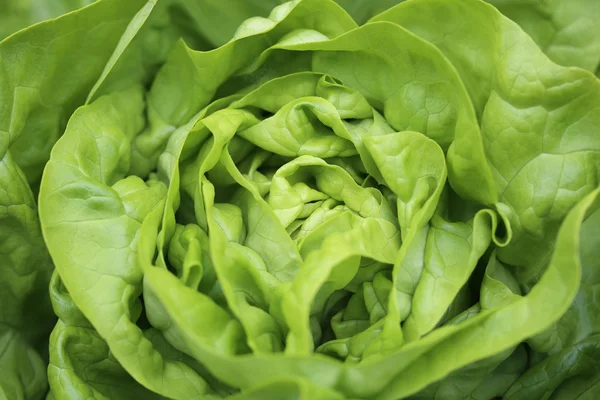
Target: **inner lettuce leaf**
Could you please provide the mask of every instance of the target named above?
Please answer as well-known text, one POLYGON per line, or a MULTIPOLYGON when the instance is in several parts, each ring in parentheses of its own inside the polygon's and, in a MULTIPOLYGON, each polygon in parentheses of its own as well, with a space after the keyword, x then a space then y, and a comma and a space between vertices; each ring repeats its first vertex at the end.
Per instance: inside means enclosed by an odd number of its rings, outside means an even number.
MULTIPOLYGON (((128 14, 107 0, 47 24, 65 30, 81 27, 79 19, 105 8, 124 21, 101 61, 94 62, 86 84, 66 94, 46 152, 28 156, 24 138, 39 131, 13 117, 35 112, 32 93, 16 102, 5 129, 4 166, 21 197, 8 196, 6 204, 23 204, 23 211, 4 243, 13 243, 17 227, 27 233, 38 250, 23 253, 48 260, 42 284, 50 279, 51 265, 44 253, 35 211, 36 180, 45 164, 39 192, 41 230, 55 269, 50 282, 50 300, 58 320, 50 337, 48 377, 51 398, 291 399, 510 398, 594 398, 598 390, 597 262, 600 159, 600 81, 587 70, 556 65, 515 22, 480 0, 412 0, 393 7, 360 26, 333 0, 297 0, 277 6, 267 17, 254 17, 243 22, 229 41, 201 21, 208 17, 188 2, 139 2, 128 14), (209 51, 211 42, 224 45, 209 51)), ((18 371, 43 387, 42 362, 22 349, 24 334, 14 333, 12 316, 8 360, 14 364, 14 354, 29 354, 38 367, 18 371)), ((43 24, 7 39, 0 50, 20 44, 43 24)), ((59 84, 43 75, 32 88, 59 84)))

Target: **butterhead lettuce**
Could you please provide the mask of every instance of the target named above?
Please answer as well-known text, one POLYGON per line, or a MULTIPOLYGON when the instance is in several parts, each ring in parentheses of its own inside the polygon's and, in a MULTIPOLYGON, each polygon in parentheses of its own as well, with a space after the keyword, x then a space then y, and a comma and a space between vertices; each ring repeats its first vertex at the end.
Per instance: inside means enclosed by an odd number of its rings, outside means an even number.
POLYGON ((375 2, 372 8, 348 7, 359 21, 382 11, 361 26, 338 4, 329 0, 296 0, 276 6, 267 17, 254 2, 242 3, 228 24, 216 25, 225 11, 209 2, 101 0, 86 8, 15 34, 0 45, 1 63, 12 66, 12 75, 0 74, 0 86, 8 105, 0 108, 2 165, 0 254, 6 254, 0 280, 18 294, 2 297, 1 339, 9 350, 0 359, 10 373, 0 377, 0 388, 9 399, 43 397, 46 387, 44 346, 49 350, 47 373, 50 399, 477 399, 593 398, 600 393, 600 308, 598 304, 600 227, 600 82, 593 73, 592 56, 570 67, 555 64, 522 28, 491 5, 478 0, 410 0, 397 5, 375 2), (14 384, 28 376, 33 385, 14 384), (26 354, 28 363, 14 361, 26 354))

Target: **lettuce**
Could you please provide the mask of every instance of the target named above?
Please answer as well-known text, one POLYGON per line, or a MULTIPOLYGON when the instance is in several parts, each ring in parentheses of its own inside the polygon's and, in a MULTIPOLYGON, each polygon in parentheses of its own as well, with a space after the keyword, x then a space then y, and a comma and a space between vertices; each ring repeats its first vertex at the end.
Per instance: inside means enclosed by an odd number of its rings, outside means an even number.
POLYGON ((22 31, 0 43, 0 285, 0 395, 13 400, 46 397, 53 399, 193 399, 492 399, 593 398, 600 393, 600 307, 598 303, 600 228, 600 82, 593 74, 600 62, 596 38, 563 30, 569 51, 557 41, 548 46, 537 14, 513 10, 542 8, 567 26, 576 16, 557 2, 526 3, 471 0, 420 0, 338 4, 330 0, 295 0, 268 10, 280 2, 102 1, 22 31))

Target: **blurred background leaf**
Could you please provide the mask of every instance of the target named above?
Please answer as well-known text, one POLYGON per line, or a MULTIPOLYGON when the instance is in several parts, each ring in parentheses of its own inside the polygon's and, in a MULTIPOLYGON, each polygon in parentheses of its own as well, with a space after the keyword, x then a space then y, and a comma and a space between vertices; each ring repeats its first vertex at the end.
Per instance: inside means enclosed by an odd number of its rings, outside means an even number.
POLYGON ((54 18, 87 5, 91 4, 94 0, 2 0, 0 3, 0 40, 8 36, 17 31, 35 23, 54 18))

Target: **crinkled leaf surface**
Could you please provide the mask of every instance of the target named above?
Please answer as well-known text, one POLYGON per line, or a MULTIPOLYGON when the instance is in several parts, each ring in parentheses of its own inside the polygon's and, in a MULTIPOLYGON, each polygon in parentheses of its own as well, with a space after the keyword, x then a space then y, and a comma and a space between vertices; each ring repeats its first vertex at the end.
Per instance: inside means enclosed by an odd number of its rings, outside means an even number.
POLYGON ((598 191, 600 167, 600 81, 591 73, 599 63, 592 2, 493 1, 495 7, 480 0, 425 0, 358 2, 297 0, 271 8, 278 3, 159 0, 124 2, 102 0, 90 6, 15 34, 0 44, 0 278, 2 303, 0 341, 1 390, 7 398, 38 398, 46 392, 44 344, 51 322, 50 301, 58 320, 50 337, 48 377, 51 399, 204 398, 260 399, 541 398, 593 398, 598 390, 598 191), (43 170, 39 194, 40 232, 35 199, 43 170))

